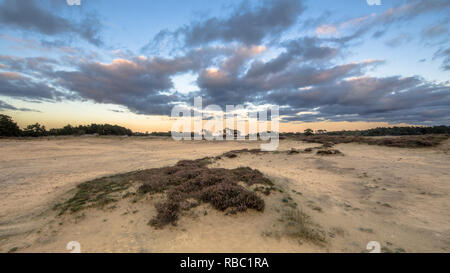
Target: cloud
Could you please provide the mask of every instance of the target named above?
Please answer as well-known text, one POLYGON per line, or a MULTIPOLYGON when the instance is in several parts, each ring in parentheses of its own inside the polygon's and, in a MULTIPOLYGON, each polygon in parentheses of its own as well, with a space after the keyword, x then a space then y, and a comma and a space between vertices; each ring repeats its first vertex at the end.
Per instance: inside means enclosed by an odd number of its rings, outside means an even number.
POLYGON ((386 42, 386 45, 392 47, 397 47, 404 44, 409 43, 413 38, 410 34, 404 33, 402 33, 391 39, 386 42))
POLYGON ((327 24, 329 25, 322 25, 317 27, 316 30, 317 35, 329 35, 337 33, 337 27, 331 24, 327 24))
POLYGON ((27 58, 11 56, 4 55, 0 55, 0 65, 1 65, 0 69, 8 70, 16 72, 21 72, 29 75, 40 76, 44 74, 48 73, 53 70, 53 66, 60 63, 56 60, 51 58, 43 57, 25 57, 27 58))
POLYGON ((0 72, 0 95, 12 97, 32 99, 43 100, 51 100, 56 99, 62 95, 62 94, 51 87, 44 82, 40 82, 16 72, 0 72))
POLYGON ((92 44, 98 46, 103 45, 100 36, 101 24, 97 17, 93 14, 89 14, 80 22, 74 22, 55 14, 44 8, 44 7, 48 2, 44 1, 22 0, 18 1, 14 0, 4 0, 0 5, 0 24, 4 26, 13 27, 26 31, 34 32, 50 36, 65 35, 75 35, 80 37, 92 44))
POLYGON ((429 39, 430 38, 434 38, 447 35, 449 34, 448 26, 447 25, 450 20, 450 19, 448 19, 444 22, 442 22, 438 24, 433 25, 423 29, 422 34, 425 38, 429 39))
POLYGON ((5 102, 1 100, 0 101, 0 111, 11 110, 15 111, 32 112, 40 112, 40 111, 32 109, 26 108, 18 108, 5 102))
POLYGON ((443 58, 443 62, 441 68, 445 71, 450 71, 450 47, 445 49, 442 48, 437 51, 434 55, 433 58, 435 59, 441 57, 443 58))
MULTIPOLYGON (((111 53, 114 59, 105 62, 96 54, 89 57, 76 49, 56 59, 45 57, 17 57, 0 55, 0 95, 30 100, 89 100, 94 102, 117 104, 136 114, 169 115, 173 105, 191 106, 194 96, 203 96, 204 104, 218 104, 224 108, 228 104, 262 105, 275 104, 280 105, 284 121, 313 121, 328 120, 408 122, 412 123, 449 122, 450 87, 444 83, 430 82, 420 77, 368 77, 366 71, 383 64, 384 60, 370 60, 346 63, 343 58, 352 41, 368 33, 378 37, 384 36, 391 25, 408 21, 430 11, 444 10, 449 6, 446 2, 438 0, 423 1, 410 1, 381 13, 353 18, 339 22, 326 22, 328 17, 322 17, 318 20, 307 19, 303 24, 297 25, 298 19, 304 8, 300 1, 284 0, 280 1, 266 1, 252 5, 246 2, 233 9, 227 17, 211 17, 199 20, 173 31, 163 30, 142 50, 147 51, 156 44, 171 49, 166 43, 168 38, 177 40, 180 50, 168 57, 143 55, 138 56, 129 50, 116 50, 111 53), (172 79, 188 73, 197 79, 195 91, 183 93, 176 92, 172 79), (311 28, 301 37, 279 36, 292 27, 299 26, 311 28)), ((59 16, 50 14, 49 22, 41 21, 43 8, 37 7, 38 11, 27 11, 35 14, 29 18, 13 21, 9 15, 0 19, 24 29, 50 35, 74 34, 97 43, 89 37, 95 37, 100 31, 98 21, 87 21, 84 28, 59 16), (69 30, 51 25, 60 19, 63 26, 70 25, 69 30)), ((64 41, 56 40, 22 41, 21 46, 59 48, 64 45, 64 41)), ((412 40, 412 34, 398 33, 385 43, 390 46, 398 46, 412 40)), ((450 50, 443 46, 434 56, 443 59, 443 70, 450 70, 450 50)), ((441 35, 442 28, 430 26, 422 35, 441 35)), ((6 7, 0 5, 0 16, 6 7)), ((118 113, 123 110, 109 110, 118 113)))
POLYGON ((101 103, 113 103, 125 106, 134 112, 144 114, 169 114, 174 103, 180 100, 184 96, 178 93, 172 94, 167 94, 173 87, 172 76, 182 73, 198 70, 211 64, 213 58, 228 53, 229 49, 222 47, 213 47, 209 48, 196 49, 189 52, 184 56, 169 59, 157 57, 149 58, 142 56, 126 59, 116 59, 109 63, 105 63, 84 61, 78 64, 75 71, 57 71, 51 75, 58 85, 73 92, 83 99, 89 99, 101 103))
POLYGON ((372 37, 375 38, 379 38, 386 34, 391 26, 395 24, 399 24, 408 22, 425 14, 433 12, 435 14, 448 12, 450 5, 450 1, 446 0, 410 0, 405 3, 388 9, 380 14, 373 14, 339 22, 327 23, 320 22, 320 24, 316 30, 333 30, 333 33, 337 33, 342 34, 338 37, 332 38, 328 40, 342 43, 346 43, 355 39, 357 39, 370 32, 373 32, 372 37))
POLYGON ((320 119, 335 121, 348 120, 355 120, 401 122, 425 122, 430 120, 447 123, 450 119, 450 111, 447 106, 450 102, 450 87, 443 84, 430 83, 419 77, 410 77, 404 78, 395 76, 382 78, 370 77, 362 77, 341 81, 335 84, 312 88, 307 90, 288 90, 268 95, 265 101, 287 106, 291 110, 287 114, 286 120, 316 121, 320 119), (299 111, 294 109, 314 109, 318 109, 318 114, 307 116, 291 114, 299 111))
POLYGON ((184 45, 189 47, 203 45, 216 41, 225 42, 239 42, 248 46, 253 45, 261 44, 264 38, 271 37, 279 35, 297 22, 298 16, 303 12, 304 8, 301 1, 297 0, 264 0, 256 6, 251 6, 248 2, 244 1, 236 8, 231 13, 228 17, 224 18, 212 17, 197 21, 173 31, 164 30, 157 34, 143 49, 145 51, 155 46, 170 37, 176 40, 181 39, 184 45))

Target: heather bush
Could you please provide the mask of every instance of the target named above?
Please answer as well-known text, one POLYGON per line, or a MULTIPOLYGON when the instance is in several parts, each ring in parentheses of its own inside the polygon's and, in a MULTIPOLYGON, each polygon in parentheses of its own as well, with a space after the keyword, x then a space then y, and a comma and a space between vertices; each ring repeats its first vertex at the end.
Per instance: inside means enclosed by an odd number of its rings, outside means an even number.
POLYGON ((254 209, 260 211, 264 210, 264 201, 255 193, 238 184, 238 182, 243 182, 248 185, 259 184, 272 185, 272 182, 268 179, 260 172, 247 167, 243 167, 230 170, 221 168, 207 168, 205 159, 200 160, 187 161, 180 161, 175 166, 148 170, 144 172, 140 173, 139 180, 144 181, 137 191, 144 193, 166 192, 167 196, 166 200, 156 204, 157 215, 150 222, 151 225, 160 228, 170 223, 175 224, 177 220, 181 208, 190 208, 202 202, 211 204, 215 208, 222 211, 229 208, 235 211, 244 211, 247 209, 254 209), (200 202, 192 202, 186 206, 186 200, 196 200, 200 202))

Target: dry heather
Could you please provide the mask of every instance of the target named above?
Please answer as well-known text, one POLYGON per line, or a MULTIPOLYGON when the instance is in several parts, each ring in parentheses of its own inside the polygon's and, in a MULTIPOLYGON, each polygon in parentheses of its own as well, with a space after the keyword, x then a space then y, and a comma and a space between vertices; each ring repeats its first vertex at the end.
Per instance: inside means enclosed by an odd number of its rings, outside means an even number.
POLYGON ((166 192, 166 200, 155 205, 158 214, 148 223, 159 228, 169 224, 175 224, 178 219, 181 210, 187 210, 198 205, 202 202, 211 204, 215 208, 222 211, 229 209, 231 213, 252 209, 263 211, 265 206, 264 201, 254 191, 261 191, 267 195, 273 189, 272 182, 260 172, 247 167, 242 167, 234 169, 209 168, 205 166, 210 162, 208 158, 197 160, 186 160, 178 162, 175 166, 151 169, 102 178, 80 184, 77 188, 75 195, 64 203, 56 205, 54 209, 59 209, 59 214, 63 215, 67 211, 74 212, 90 207, 97 207, 101 208, 108 204, 131 195, 137 195, 159 193, 166 192), (128 192, 125 196, 121 194, 136 182, 139 186, 136 193, 128 192), (252 192, 238 182, 243 182, 248 186, 258 184, 252 192))
POLYGON ((319 155, 342 155, 342 154, 339 150, 335 149, 328 149, 324 150, 318 150, 316 153, 319 155))
POLYGON ((356 142, 357 143, 365 143, 371 145, 378 145, 394 147, 407 148, 412 148, 431 147, 439 145, 444 140, 448 139, 449 135, 413 135, 409 136, 387 137, 380 137, 348 136, 315 135, 313 136, 302 136, 294 137, 298 140, 313 143, 320 143, 326 145, 331 146, 335 144, 356 142))
POLYGON ((271 181, 263 176, 259 171, 246 167, 237 168, 232 170, 219 168, 207 168, 205 160, 199 160, 195 161, 180 161, 175 166, 157 169, 153 169, 148 175, 147 179, 139 189, 139 193, 154 193, 167 191, 167 196, 166 200, 156 205, 157 214, 149 223, 156 227, 162 227, 170 223, 176 223, 180 210, 185 209, 189 209, 199 204, 199 202, 209 203, 215 208, 222 211, 230 208, 231 212, 244 211, 249 208, 261 211, 264 209, 264 201, 255 193, 238 184, 238 182, 243 182, 247 185, 260 184, 270 186, 272 185, 271 181))

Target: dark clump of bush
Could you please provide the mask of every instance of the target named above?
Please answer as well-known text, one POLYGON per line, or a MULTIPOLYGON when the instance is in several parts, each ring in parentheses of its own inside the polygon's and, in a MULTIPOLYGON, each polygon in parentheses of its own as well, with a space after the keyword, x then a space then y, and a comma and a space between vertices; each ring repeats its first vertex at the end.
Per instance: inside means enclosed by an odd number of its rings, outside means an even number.
POLYGON ((223 155, 226 157, 229 158, 235 158, 238 156, 234 153, 227 153, 223 155))
POLYGON ((201 160, 187 161, 180 161, 174 166, 148 170, 141 172, 139 178, 143 183, 138 190, 141 193, 146 193, 167 192, 167 197, 165 201, 156 204, 157 215, 149 222, 152 226, 160 228, 170 223, 175 225, 178 218, 178 216, 186 200, 192 199, 200 201, 187 208, 200 204, 200 202, 209 203, 215 208, 222 211, 230 209, 234 212, 250 209, 254 209, 260 211, 264 211, 264 201, 255 193, 238 184, 238 182, 243 182, 247 185, 259 184, 272 185, 271 181, 265 177, 259 171, 246 167, 233 169, 213 168, 207 168, 205 159, 201 160))
MULTIPOLYGON (((221 155, 224 157, 231 158, 235 158, 239 155, 238 154, 246 153, 255 154, 267 153, 267 151, 263 151, 259 149, 243 149, 239 150, 234 150, 227 152, 221 155)), ((221 157, 222 156, 218 156, 217 159, 220 159, 221 157)))
POLYGON ((233 184, 229 183, 220 183, 206 188, 199 193, 200 199, 204 202, 212 204, 216 209, 221 210, 225 210, 230 207, 235 209, 238 211, 244 211, 248 208, 255 209, 261 212, 264 208, 264 201, 255 194, 249 191, 238 185, 233 184))
POLYGON ((170 223, 175 223, 178 219, 178 213, 180 209, 180 204, 177 202, 165 202, 163 203, 158 203, 156 204, 157 216, 151 220, 150 221, 149 223, 154 226, 162 226, 166 225, 170 223))
POLYGON ((338 150, 334 149, 330 149, 326 150, 318 150, 317 153, 319 155, 339 155, 343 154, 338 150))

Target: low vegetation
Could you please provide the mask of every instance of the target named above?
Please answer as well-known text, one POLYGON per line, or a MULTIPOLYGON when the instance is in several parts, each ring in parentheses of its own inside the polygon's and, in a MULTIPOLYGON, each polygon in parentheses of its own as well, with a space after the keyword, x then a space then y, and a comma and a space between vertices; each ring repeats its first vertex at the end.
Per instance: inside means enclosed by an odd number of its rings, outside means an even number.
POLYGON ((329 135, 345 135, 368 136, 395 136, 416 135, 439 134, 450 134, 450 126, 441 125, 439 126, 430 126, 428 127, 424 126, 418 127, 420 126, 412 126, 396 127, 398 126, 390 127, 379 127, 371 129, 364 130, 348 131, 342 131, 328 132, 329 135))
POLYGON ((319 155, 342 155, 342 154, 339 150, 335 149, 328 149, 324 150, 318 150, 316 153, 319 155))
POLYGON ((313 223, 308 215, 297 209, 288 209, 284 214, 282 220, 286 222, 285 229, 285 234, 290 237, 297 239, 301 241, 304 240, 312 242, 321 245, 325 244, 326 240, 326 236, 324 231, 318 226, 313 223))
POLYGON ((301 136, 324 135, 322 134, 337 136, 395 136, 416 135, 439 134, 450 134, 450 126, 441 125, 439 126, 406 126, 400 127, 396 126, 392 127, 379 127, 371 129, 363 130, 352 130, 332 131, 328 132, 325 130, 318 130, 315 132, 311 129, 307 129, 302 133, 296 132, 280 133, 280 137, 288 138, 291 137, 301 136))
POLYGON ((128 173, 113 176, 100 178, 80 184, 77 186, 75 195, 64 203, 55 205, 53 208, 59 210, 59 215, 63 214, 67 211, 73 213, 89 207, 97 207, 102 208, 109 203, 116 202, 121 197, 121 193, 132 185, 133 179, 136 178, 139 172, 132 172, 128 173))
POLYGON ((335 144, 346 143, 363 143, 371 145, 379 145, 393 147, 408 148, 412 148, 431 147, 439 145, 443 141, 450 137, 447 135, 417 135, 409 136, 387 137, 379 137, 381 138, 358 136, 344 136, 322 135, 314 135, 310 136, 299 136, 294 139, 314 143, 320 143, 326 146, 330 147, 335 144))
POLYGON ((180 161, 175 166, 157 169, 153 169, 149 174, 150 176, 139 189, 139 193, 154 193, 166 191, 167 195, 166 200, 156 204, 157 214, 150 222, 151 225, 159 228, 169 224, 175 224, 181 210, 187 210, 201 202, 208 203, 217 209, 223 211, 229 209, 231 213, 253 209, 260 211, 264 210, 264 201, 254 192, 237 183, 242 182, 249 186, 255 184, 272 185, 271 181, 262 175, 259 171, 246 167, 237 168, 232 170, 219 168, 206 168, 207 160, 197 160, 195 161, 180 161))
POLYGON ((151 169, 127 173, 98 179, 79 184, 73 197, 61 204, 55 205, 55 209, 59 210, 60 215, 69 212, 73 213, 89 207, 95 207, 102 208, 106 205, 117 201, 122 197, 127 197, 131 195, 138 195, 160 193, 165 193, 167 199, 156 204, 157 215, 149 222, 152 226, 160 228, 168 224, 176 224, 181 211, 190 209, 202 203, 209 203, 215 208, 222 211, 227 210, 232 213, 253 209, 260 211, 264 210, 264 200, 257 195, 256 190, 251 190, 246 186, 257 185, 266 196, 273 189, 271 181, 260 172, 247 167, 242 167, 234 169, 208 168, 209 158, 191 161, 187 160, 178 162, 175 166, 151 169), (139 185, 137 192, 121 194, 134 184, 139 185))

